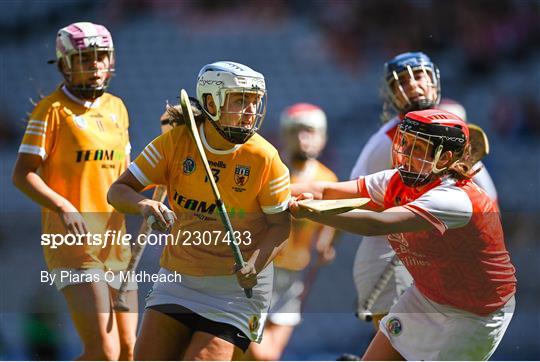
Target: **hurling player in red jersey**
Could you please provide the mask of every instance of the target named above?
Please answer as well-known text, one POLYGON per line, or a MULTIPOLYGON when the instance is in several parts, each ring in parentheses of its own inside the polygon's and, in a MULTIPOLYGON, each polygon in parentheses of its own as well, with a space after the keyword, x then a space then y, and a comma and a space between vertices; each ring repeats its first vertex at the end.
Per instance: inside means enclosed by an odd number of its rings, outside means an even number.
POLYGON ((467 161, 470 154, 469 131, 463 120, 451 113, 439 110, 424 110, 407 113, 394 138, 392 148, 393 169, 361 177, 356 180, 336 183, 326 182, 292 185, 292 194, 298 198, 290 202, 290 211, 296 217, 303 217, 350 232, 363 235, 388 235, 389 242, 414 279, 414 283, 399 299, 380 323, 380 329, 364 355, 364 360, 486 360, 492 355, 504 335, 514 311, 516 285, 515 270, 505 246, 498 208, 486 193, 471 180, 472 173, 467 161), (357 210, 338 215, 323 215, 309 212, 299 207, 296 201, 312 197, 319 199, 338 199, 360 197, 372 198, 366 210, 357 210))

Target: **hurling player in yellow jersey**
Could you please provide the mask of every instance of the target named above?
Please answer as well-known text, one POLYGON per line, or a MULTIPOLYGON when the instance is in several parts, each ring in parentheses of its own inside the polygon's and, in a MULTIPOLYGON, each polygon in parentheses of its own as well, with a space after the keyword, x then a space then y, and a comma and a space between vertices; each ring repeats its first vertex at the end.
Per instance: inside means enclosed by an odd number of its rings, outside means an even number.
MULTIPOLYGON (((107 190, 126 168, 129 162, 128 114, 122 100, 105 92, 114 71, 114 48, 110 33, 104 26, 80 21, 60 29, 56 38, 56 51, 58 68, 65 79, 63 84, 39 102, 30 116, 13 173, 13 182, 23 192, 42 207, 42 244, 50 278, 65 297, 72 318, 83 345, 83 352, 78 359, 103 360, 132 359, 138 313, 114 313, 111 309, 111 301, 120 285, 117 272, 126 268, 130 258, 130 246, 105 244, 104 239, 107 231, 125 231, 124 216, 113 209, 106 201, 107 190), (79 244, 53 246, 43 243, 46 234, 79 235, 91 233, 92 238, 81 238, 79 244), (104 277, 110 271, 116 274, 116 280, 104 277), (93 238, 98 235, 102 242, 93 238)), ((137 311, 136 284, 129 286, 128 299, 133 311, 137 311)))
POLYGON ((160 260, 160 275, 181 275, 181 281, 156 282, 148 298, 140 333, 137 339, 135 350, 135 359, 168 360, 174 359, 197 360, 228 360, 240 358, 252 341, 260 342, 272 291, 273 268, 272 261, 284 244, 290 232, 290 217, 287 211, 287 202, 290 198, 289 171, 280 159, 277 150, 257 133, 264 118, 266 107, 266 87, 263 75, 242 64, 222 61, 203 66, 197 80, 197 99, 204 115, 198 126, 207 157, 222 198, 229 212, 232 224, 238 235, 236 241, 248 265, 235 272, 233 256, 223 226, 220 221, 215 201, 200 158, 186 127, 181 124, 152 141, 113 185, 108 193, 109 201, 117 210, 128 213, 141 213, 147 220, 151 215, 165 226, 172 226, 171 233, 175 241, 166 245, 160 260), (167 186, 170 205, 176 216, 174 225, 168 224, 165 217, 167 207, 138 193, 149 184, 162 184, 167 186), (247 299, 242 288, 253 288, 253 298, 247 299))
MULTIPOLYGON (((309 265, 311 257, 311 248, 313 244, 318 252, 318 259, 313 268, 332 261, 335 255, 335 251, 332 245, 335 233, 335 229, 317 224, 303 219, 293 219, 291 233, 288 242, 278 255, 274 262, 275 268, 273 296, 262 342, 258 344, 252 344, 246 358, 258 360, 279 360, 292 334, 294 327, 302 320, 300 315, 302 299, 305 291, 303 270, 309 265)), ((336 175, 329 169, 317 160, 326 143, 327 122, 325 113, 320 107, 306 103, 298 103, 286 108, 282 113, 280 119, 280 125, 284 148, 285 161, 290 168, 292 183, 315 181, 337 181, 336 175)), ((310 274, 316 272, 314 268, 310 274)))

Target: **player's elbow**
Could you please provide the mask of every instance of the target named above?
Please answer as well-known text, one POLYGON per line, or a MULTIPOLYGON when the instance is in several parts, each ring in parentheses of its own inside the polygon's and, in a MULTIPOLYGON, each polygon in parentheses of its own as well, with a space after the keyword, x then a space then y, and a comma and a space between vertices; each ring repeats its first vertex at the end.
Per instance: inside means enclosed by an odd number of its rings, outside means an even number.
POLYGON ((277 239, 281 241, 281 243, 285 242, 288 238, 290 234, 291 228, 291 218, 290 214, 286 213, 287 214, 283 216, 283 221, 278 224, 274 224, 274 226, 277 231, 278 235, 277 239))
POLYGON ((107 202, 116 209, 117 209, 118 205, 118 194, 121 193, 121 187, 116 180, 110 187, 107 193, 107 202))
POLYGON ((21 190, 22 189, 24 185, 24 181, 26 178, 27 173, 22 170, 22 169, 18 163, 17 163, 13 169, 12 171, 11 178, 12 184, 16 187, 21 190))

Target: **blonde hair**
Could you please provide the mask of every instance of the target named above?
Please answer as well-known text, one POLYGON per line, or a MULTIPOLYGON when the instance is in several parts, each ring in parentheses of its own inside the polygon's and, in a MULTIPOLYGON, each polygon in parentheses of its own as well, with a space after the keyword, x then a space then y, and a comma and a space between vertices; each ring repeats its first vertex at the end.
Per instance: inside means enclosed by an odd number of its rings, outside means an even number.
POLYGON ((482 167, 480 167, 475 170, 473 168, 473 163, 471 159, 471 146, 468 142, 460 154, 456 154, 454 157, 455 160, 449 168, 442 173, 444 174, 448 174, 455 178, 459 180, 463 180, 470 179, 481 170, 482 167))

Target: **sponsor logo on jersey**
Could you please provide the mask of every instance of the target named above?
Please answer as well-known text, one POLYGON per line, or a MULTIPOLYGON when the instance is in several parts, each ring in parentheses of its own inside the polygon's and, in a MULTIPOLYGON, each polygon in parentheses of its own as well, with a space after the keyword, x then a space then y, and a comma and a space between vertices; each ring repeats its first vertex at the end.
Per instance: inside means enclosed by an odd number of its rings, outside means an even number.
POLYGON ((183 173, 187 175, 193 173, 196 168, 196 166, 195 162, 192 157, 187 157, 183 162, 183 173))
POLYGON ((227 167, 226 163, 225 163, 222 161, 221 160, 216 162, 214 161, 208 160, 210 166, 212 167, 225 169, 227 167))
POLYGON ((188 198, 182 195, 175 191, 173 199, 177 205, 184 209, 197 212, 197 213, 214 214, 215 210, 217 206, 214 202, 209 204, 205 201, 188 198))
POLYGON ((392 317, 387 321, 386 326, 388 331, 391 335, 396 336, 400 335, 402 331, 402 324, 399 318, 395 317, 392 317))
POLYGON ((116 150, 109 150, 98 149, 94 150, 76 150, 76 162, 78 163, 82 162, 95 161, 110 161, 121 160, 125 158, 125 154, 116 150))
POLYGON ((75 116, 73 119, 74 122, 76 126, 80 129, 85 130, 88 126, 88 124, 86 120, 81 116, 75 116))
POLYGON ((387 237, 389 242, 395 242, 400 244, 406 247, 410 246, 409 245, 402 233, 392 233, 394 234, 389 234, 387 237))
POLYGON ((246 185, 247 182, 249 178, 250 172, 250 167, 248 166, 240 165, 236 165, 234 178, 236 185, 241 187, 246 185))

